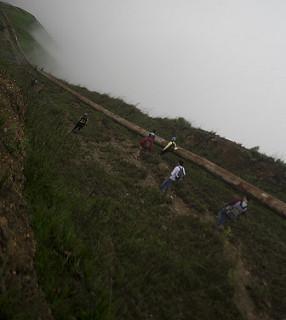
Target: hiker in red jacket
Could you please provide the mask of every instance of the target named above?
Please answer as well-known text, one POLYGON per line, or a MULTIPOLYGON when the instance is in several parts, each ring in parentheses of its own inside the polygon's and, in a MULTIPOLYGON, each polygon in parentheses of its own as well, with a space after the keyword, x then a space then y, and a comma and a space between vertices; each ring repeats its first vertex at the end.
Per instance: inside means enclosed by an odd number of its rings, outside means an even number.
POLYGON ((147 152, 151 153, 153 149, 155 138, 155 132, 153 131, 154 132, 150 132, 147 137, 142 138, 139 143, 140 145, 140 149, 137 158, 138 159, 142 158, 143 155, 147 152))

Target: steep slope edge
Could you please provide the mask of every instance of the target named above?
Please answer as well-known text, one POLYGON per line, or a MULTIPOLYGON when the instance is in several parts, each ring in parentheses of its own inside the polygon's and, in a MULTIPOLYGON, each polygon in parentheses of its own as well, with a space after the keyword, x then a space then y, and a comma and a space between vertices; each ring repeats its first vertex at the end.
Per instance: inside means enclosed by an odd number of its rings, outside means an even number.
POLYGON ((15 83, 6 79, 4 75, 0 73, 0 128, 1 132, 0 141, 0 262, 0 272, 1 276, 0 293, 0 318, 2 319, 30 314, 31 318, 52 319, 51 313, 42 293, 38 286, 38 282, 34 266, 35 244, 33 233, 28 217, 25 202, 23 197, 24 177, 23 173, 24 161, 24 118, 25 106, 22 95, 15 83))

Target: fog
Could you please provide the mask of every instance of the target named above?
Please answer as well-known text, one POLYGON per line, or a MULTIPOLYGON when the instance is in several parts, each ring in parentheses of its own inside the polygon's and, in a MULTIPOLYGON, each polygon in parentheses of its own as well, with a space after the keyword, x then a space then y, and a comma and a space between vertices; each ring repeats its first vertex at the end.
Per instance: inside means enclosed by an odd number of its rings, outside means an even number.
POLYGON ((32 12, 39 20, 57 44, 52 50, 61 67, 56 70, 58 75, 76 84, 80 84, 97 91, 121 97, 153 115, 176 117, 183 116, 193 124, 207 130, 212 130, 223 136, 241 143, 247 147, 260 146, 262 151, 270 155, 286 159, 286 145, 284 141, 286 108, 285 109, 286 51, 286 2, 281 0, 268 1, 264 0, 135 0, 18 0, 10 2, 32 12))

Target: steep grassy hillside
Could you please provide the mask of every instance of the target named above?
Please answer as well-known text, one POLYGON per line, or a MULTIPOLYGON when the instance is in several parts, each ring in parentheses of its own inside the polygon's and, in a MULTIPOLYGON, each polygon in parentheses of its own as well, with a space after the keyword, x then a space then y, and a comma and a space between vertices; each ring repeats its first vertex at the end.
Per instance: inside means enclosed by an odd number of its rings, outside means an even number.
POLYGON ((9 16, 15 23, 13 27, 14 27, 17 34, 22 47, 26 53, 28 58, 34 61, 35 64, 43 64, 43 66, 49 65, 51 69, 55 69, 58 67, 56 62, 52 55, 43 48, 40 43, 35 40, 35 32, 37 35, 37 37, 42 37, 46 42, 53 43, 49 35, 37 20, 31 15, 20 9, 15 10, 13 6, 5 5, 5 11, 9 16))
MULTIPOLYGON (((161 195, 157 188, 178 159, 172 155, 160 157, 157 148, 152 155, 140 161, 135 158, 139 137, 85 106, 63 91, 40 76, 27 65, 18 64, 4 29, 0 34, 0 69, 21 88, 27 104, 25 131, 26 137, 25 194, 37 243, 36 266, 40 285, 56 319, 231 319, 284 319, 286 314, 286 276, 284 271, 286 260, 286 222, 258 203, 251 201, 249 214, 224 232, 218 232, 215 227, 215 218, 217 210, 237 193, 228 186, 191 163, 185 165, 189 177, 175 187, 171 197, 161 195), (89 126, 77 135, 69 133, 75 122, 84 111, 89 111, 89 126), (30 83, 36 77, 41 83, 32 89, 30 83)), ((214 135, 195 128, 181 118, 176 120, 151 118, 120 100, 90 92, 83 88, 76 88, 108 108, 149 129, 157 129, 161 135, 168 137, 175 131, 182 144, 238 173, 284 199, 285 173, 284 164, 265 157, 257 152, 245 149, 214 135)), ((28 33, 35 19, 23 11, 1 4, 0 8, 5 10, 21 38, 26 43, 25 50, 35 46, 34 41, 28 33)), ((2 306, 3 314, 9 309, 9 301, 2 306)), ((32 319, 28 313, 23 319, 32 319)))

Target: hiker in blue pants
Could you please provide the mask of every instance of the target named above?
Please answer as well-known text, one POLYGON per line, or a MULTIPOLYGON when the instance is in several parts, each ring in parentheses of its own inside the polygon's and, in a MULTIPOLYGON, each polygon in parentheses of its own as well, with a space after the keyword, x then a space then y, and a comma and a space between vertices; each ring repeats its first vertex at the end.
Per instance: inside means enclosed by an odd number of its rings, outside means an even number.
POLYGON ((170 177, 161 184, 160 189, 161 192, 167 191, 171 186, 173 182, 181 180, 186 174, 183 161, 181 159, 178 164, 173 170, 170 175, 170 177))
POLYGON ((222 226, 228 221, 237 219, 240 215, 246 213, 246 212, 248 208, 248 200, 246 196, 245 196, 241 199, 236 199, 230 202, 225 206, 218 212, 218 227, 222 226))

